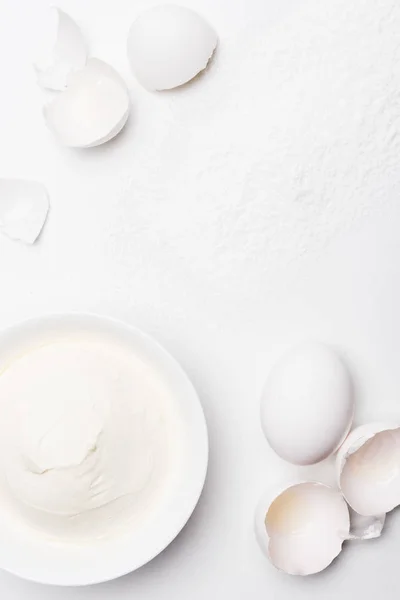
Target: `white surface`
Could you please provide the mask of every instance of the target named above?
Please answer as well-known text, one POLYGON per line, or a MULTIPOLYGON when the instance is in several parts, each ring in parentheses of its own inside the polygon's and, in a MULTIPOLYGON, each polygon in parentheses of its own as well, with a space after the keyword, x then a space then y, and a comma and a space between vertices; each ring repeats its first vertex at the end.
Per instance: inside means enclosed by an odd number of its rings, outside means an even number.
MULTIPOLYGON (((193 86, 170 94, 152 95, 138 88, 129 73, 124 36, 138 11, 157 2, 126 0, 65 0, 59 4, 79 21, 89 38, 92 52, 119 69, 132 89, 133 113, 126 130, 119 140, 90 152, 60 149, 42 124, 40 95, 29 62, 32 37, 42 0, 0 0, 1 144, 2 176, 35 178, 47 184, 52 200, 52 211, 40 243, 31 249, 0 239, 0 327, 48 311, 90 310, 120 317, 154 334, 184 366, 201 396, 210 428, 211 457, 208 481, 199 506, 184 532, 164 554, 134 575, 94 588, 76 590, 41 588, 0 573, 0 593, 9 600, 102 600, 139 598, 143 600, 203 600, 207 598, 292 600, 373 598, 398 599, 399 514, 390 515, 381 539, 347 546, 336 564, 319 576, 300 580, 279 574, 265 561, 253 537, 253 511, 269 480, 286 480, 296 469, 282 463, 266 445, 259 422, 259 397, 268 369, 286 348, 306 338, 318 338, 337 346, 347 359, 355 377, 357 399, 356 422, 397 419, 400 323, 397 317, 400 300, 400 223, 399 186, 393 175, 399 165, 390 165, 366 210, 360 196, 358 216, 342 229, 340 215, 349 207, 349 199, 322 212, 316 235, 331 243, 306 245, 302 257, 273 263, 279 253, 285 254, 288 229, 256 209, 243 213, 229 201, 236 188, 237 174, 220 163, 217 153, 212 170, 222 180, 218 189, 207 188, 207 172, 193 184, 184 159, 194 145, 208 151, 215 139, 214 125, 222 120, 227 98, 237 101, 222 76, 225 60, 236 73, 231 57, 234 37, 247 27, 268 34, 301 0, 182 0, 208 17, 219 34, 221 46, 212 69, 193 86), (180 177, 186 202, 165 194, 160 178, 169 183, 180 177), (218 87, 220 102, 206 102, 213 85, 218 87), (273 240, 269 245, 260 244, 260 225, 273 240), (334 234, 324 226, 333 218, 334 234)), ((245 154, 253 141, 258 153, 269 138, 260 136, 255 124, 241 146, 245 154)), ((300 472, 328 483, 334 476, 321 466, 300 472)), ((230 123, 232 137, 244 132, 245 120, 230 123)), ((245 118, 252 113, 252 106, 246 107, 245 118)))
MULTIPOLYGON (((158 478, 152 491, 148 488, 146 497, 142 497, 141 516, 136 525, 122 520, 119 524, 125 535, 110 535, 103 529, 103 543, 83 544, 80 550, 68 543, 59 544, 45 535, 32 535, 35 527, 33 513, 27 510, 25 516, 33 529, 22 528, 18 513, 14 514, 14 505, 7 500, 7 494, 2 494, 5 510, 0 511, 0 564, 6 569, 31 580, 54 584, 79 585, 109 580, 138 568, 155 556, 171 542, 186 523, 196 504, 204 484, 208 455, 208 442, 204 416, 195 390, 182 369, 160 345, 140 331, 115 320, 77 314, 56 316, 30 320, 9 329, 0 337, 0 369, 14 359, 39 347, 61 338, 78 343, 83 337, 110 347, 114 344, 125 356, 133 353, 138 359, 137 365, 130 359, 132 373, 142 373, 144 384, 147 370, 150 378, 146 393, 163 393, 164 406, 169 405, 171 412, 164 414, 171 438, 169 444, 171 467, 162 484, 158 478), (152 493, 160 494, 156 502, 152 493), (154 371, 158 379, 154 381, 154 371)), ((25 497, 13 487, 13 494, 30 506, 29 492, 33 491, 25 478, 25 497)), ((91 511, 92 524, 97 534, 101 534, 92 506, 91 511)), ((13 448, 7 444, 2 447, 3 452, 8 451, 12 462, 13 448)), ((116 516, 106 510, 101 517, 113 520, 116 516)), ((114 490, 119 485, 118 470, 114 472, 114 490)), ((40 506, 40 496, 36 496, 30 508, 40 506)), ((119 503, 119 514, 121 518, 127 506, 119 503)), ((48 496, 47 517, 51 512, 51 501, 48 496)), ((76 488, 74 500, 83 499, 76 488)), ((45 532, 44 522, 35 524, 45 532)), ((154 453, 153 460, 156 475, 157 459, 154 453)), ((11 476, 11 487, 17 483, 16 478, 11 476)), ((119 457, 119 468, 123 467, 123 458, 119 457)), ((134 455, 138 450, 131 446, 130 451, 134 455)), ((72 537, 74 527, 70 525, 69 533, 72 537)), ((64 483, 58 480, 60 490, 64 483)), ((127 475, 125 483, 131 484, 127 475)), ((121 446, 125 444, 121 434, 121 446)), ((52 526, 58 527, 53 519, 52 526)), ((140 452, 145 452, 142 444, 140 452)))

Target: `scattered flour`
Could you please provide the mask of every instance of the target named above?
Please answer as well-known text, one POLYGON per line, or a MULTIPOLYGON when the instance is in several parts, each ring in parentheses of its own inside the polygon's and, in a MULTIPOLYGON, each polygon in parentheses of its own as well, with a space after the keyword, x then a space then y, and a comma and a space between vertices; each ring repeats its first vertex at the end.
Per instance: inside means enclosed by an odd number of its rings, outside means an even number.
MULTIPOLYGON (((118 143, 85 153, 68 152, 55 146, 50 138, 41 151, 54 201, 51 226, 33 252, 1 238, 0 245, 4 323, 31 313, 57 310, 98 310, 100 297, 105 311, 121 307, 150 329, 155 322, 169 328, 174 341, 181 331, 190 331, 193 314, 212 323, 226 323, 226 328, 252 314, 258 323, 273 294, 279 297, 302 267, 299 256, 323 257, 326 245, 333 239, 391 212, 400 195, 400 3, 396 0, 282 0, 278 21, 266 7, 264 20, 244 28, 239 38, 222 39, 212 67, 194 83, 170 92, 151 94, 138 87, 132 90, 133 116, 118 143), (18 296, 29 298, 25 312, 12 308, 18 296)), ((37 131, 44 133, 41 121, 37 131)))
POLYGON ((166 269, 180 270, 181 277, 201 279, 208 289, 217 293, 229 288, 232 277, 243 278, 243 287, 255 292, 259 279, 280 271, 302 254, 319 250, 335 236, 366 215, 382 210, 382 206, 400 193, 400 4, 395 0, 312 0, 301 4, 277 25, 267 28, 256 37, 252 28, 239 39, 221 42, 221 49, 212 68, 193 84, 175 92, 162 94, 154 101, 148 138, 142 140, 132 166, 133 172, 120 198, 115 218, 120 225, 126 202, 135 203, 135 221, 110 234, 116 239, 114 249, 123 261, 125 252, 130 261, 136 249, 143 266, 162 262, 166 269))

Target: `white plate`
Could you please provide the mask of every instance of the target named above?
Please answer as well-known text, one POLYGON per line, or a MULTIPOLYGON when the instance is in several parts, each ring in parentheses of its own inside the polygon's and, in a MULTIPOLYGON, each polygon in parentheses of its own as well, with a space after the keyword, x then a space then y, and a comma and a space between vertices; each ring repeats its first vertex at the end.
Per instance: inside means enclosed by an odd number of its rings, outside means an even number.
POLYGON ((167 547, 183 528, 198 502, 205 480, 208 458, 208 442, 206 422, 197 394, 181 367, 165 350, 149 337, 136 329, 116 320, 93 315, 72 315, 51 316, 28 321, 8 329, 0 334, 0 369, 5 362, 31 348, 64 335, 95 334, 128 345, 143 359, 153 366, 172 392, 184 423, 185 434, 183 464, 175 480, 174 489, 166 496, 148 524, 138 531, 108 540, 99 545, 56 544, 42 538, 24 535, 24 528, 15 528, 0 507, 0 568, 29 580, 49 584, 72 586, 87 585, 107 581, 134 571, 152 559, 167 547))

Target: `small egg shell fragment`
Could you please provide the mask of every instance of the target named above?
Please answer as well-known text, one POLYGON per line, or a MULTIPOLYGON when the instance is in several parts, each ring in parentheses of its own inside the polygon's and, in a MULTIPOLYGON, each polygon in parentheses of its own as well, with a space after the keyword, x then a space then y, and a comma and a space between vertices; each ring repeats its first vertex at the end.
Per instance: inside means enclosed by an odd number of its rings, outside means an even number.
POLYGON ((350 374, 341 359, 330 347, 322 343, 310 342, 298 346, 288 352, 275 364, 270 373, 262 396, 261 407, 261 422, 264 433, 272 449, 282 458, 291 463, 299 465, 309 465, 318 463, 334 453, 344 441, 351 427, 354 410, 353 388, 350 374))
POLYGON ((300 482, 264 496, 257 507, 255 521, 256 536, 261 548, 275 567, 288 574, 305 576, 317 573, 325 569, 340 554, 343 542, 349 537, 350 523, 348 507, 339 491, 320 483, 312 482, 300 482))
POLYGON ((351 433, 344 443, 337 456, 337 473, 339 486, 348 504, 358 513, 366 517, 372 517, 385 514, 400 505, 400 426, 392 424, 371 424, 358 427, 351 433))
POLYGON ((67 14, 57 7, 51 7, 47 12, 47 18, 43 24, 43 30, 40 34, 42 48, 39 53, 44 56, 35 62, 34 66, 39 84, 46 89, 60 91, 66 89, 68 76, 73 72, 85 67, 88 55, 85 39, 77 23, 67 14))
POLYGON ((386 514, 370 516, 364 516, 359 514, 350 507, 350 525, 351 523, 349 540, 371 540, 380 537, 386 520, 386 514))
POLYGON ((93 58, 88 60, 87 67, 69 76, 67 89, 44 108, 44 114, 47 125, 62 145, 73 147, 86 148, 103 144, 118 135, 125 125, 129 116, 130 104, 129 95, 124 81, 111 66, 97 59, 93 58))
POLYGON ((49 209, 49 200, 46 188, 38 182, 12 179, 0 179, 0 231, 11 239, 20 241, 28 244, 32 244, 36 241, 40 234, 46 221, 49 209))
POLYGON ((150 9, 140 15, 132 25, 128 39, 128 56, 133 73, 141 84, 150 91, 165 90, 180 86, 188 82, 205 69, 216 48, 218 41, 217 35, 213 28, 198 14, 190 9, 175 5, 162 5, 150 9))

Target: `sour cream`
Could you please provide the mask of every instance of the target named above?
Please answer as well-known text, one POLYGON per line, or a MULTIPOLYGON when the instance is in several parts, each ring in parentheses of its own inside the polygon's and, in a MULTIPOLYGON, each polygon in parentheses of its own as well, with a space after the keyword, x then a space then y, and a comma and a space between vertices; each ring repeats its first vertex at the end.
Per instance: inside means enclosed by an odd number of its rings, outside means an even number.
POLYGON ((176 421, 167 389, 151 367, 138 358, 132 351, 116 343, 61 339, 30 352, 11 363, 0 376, 0 418, 2 493, 20 519, 43 534, 63 540, 96 539, 111 535, 119 529, 142 521, 164 492, 172 469, 176 421))

